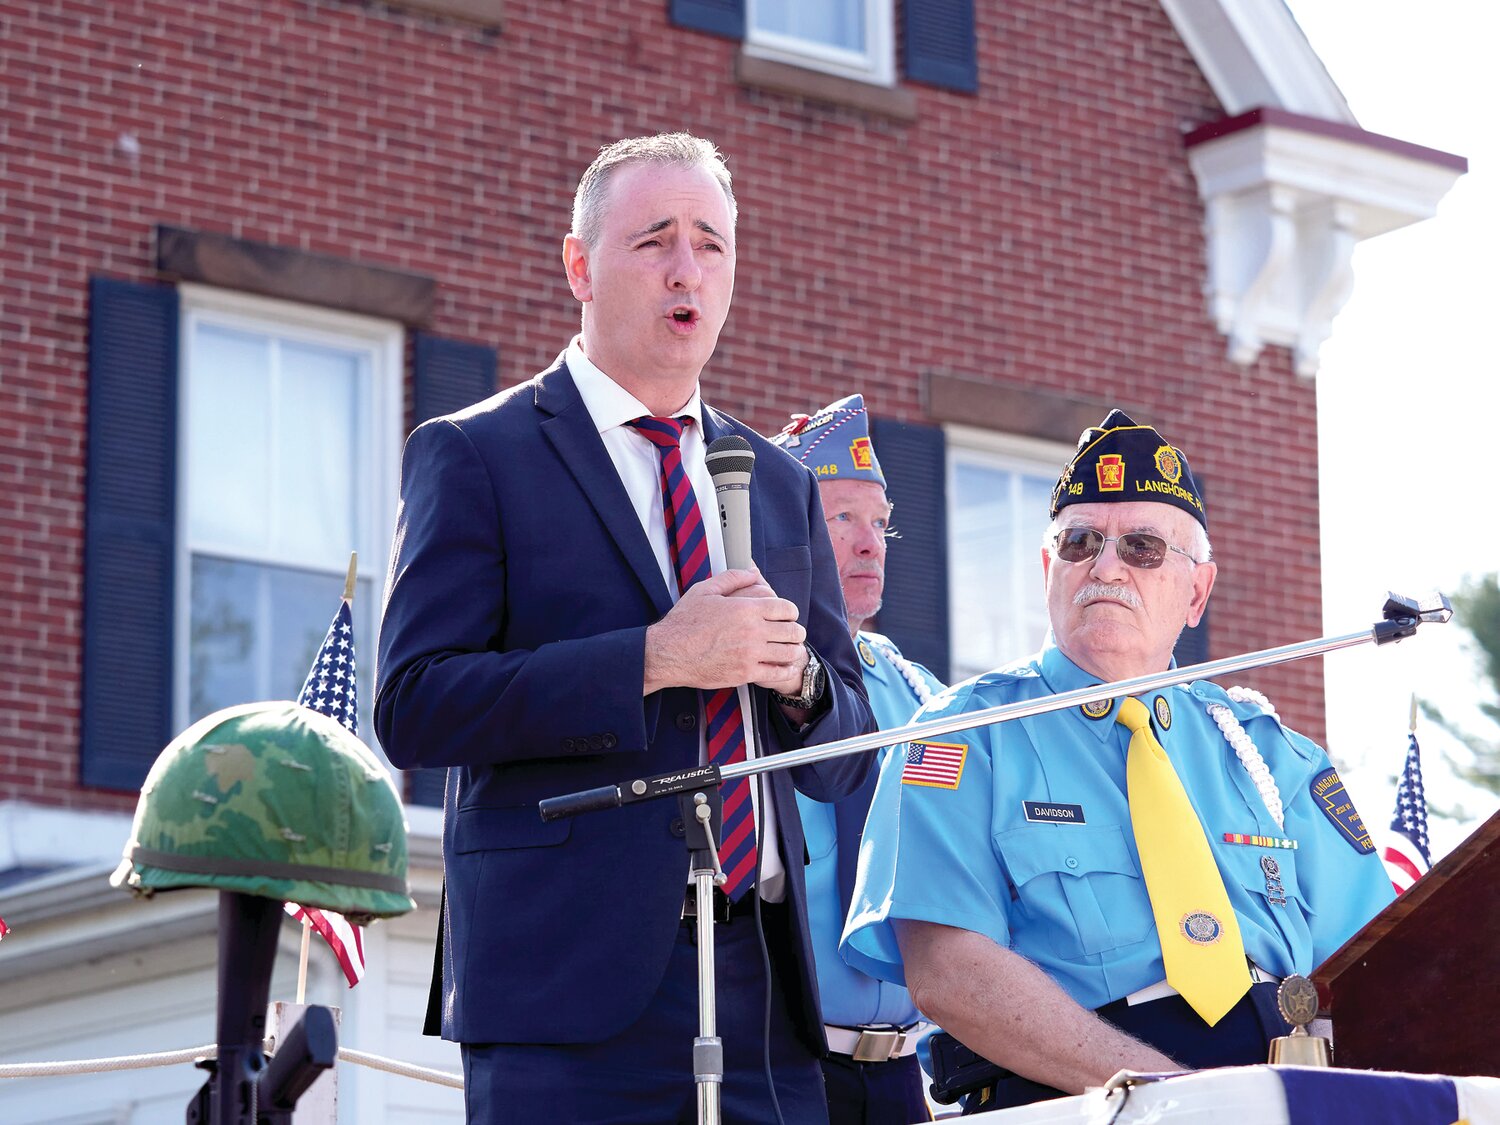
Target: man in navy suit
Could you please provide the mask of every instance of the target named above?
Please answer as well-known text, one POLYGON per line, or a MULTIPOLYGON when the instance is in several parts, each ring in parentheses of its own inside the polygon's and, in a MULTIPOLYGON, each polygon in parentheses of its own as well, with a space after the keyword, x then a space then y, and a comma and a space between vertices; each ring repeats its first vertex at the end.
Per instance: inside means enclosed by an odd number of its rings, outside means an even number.
MULTIPOLYGON (((692 1046, 698 1027, 695 918, 684 918, 689 863, 676 801, 648 801, 552 823, 539 819, 539 799, 695 766, 706 760, 704 700, 736 687, 751 756, 859 735, 872 726, 813 475, 778 448, 701 401, 698 381, 729 310, 735 271, 735 204, 726 167, 713 145, 681 133, 607 145, 581 179, 563 255, 570 289, 582 305, 582 331, 547 372, 462 412, 419 426, 405 448, 401 504, 380 643, 374 723, 389 758, 399 768, 448 767, 444 816, 445 907, 441 924, 441 1032, 462 1045, 469 1121, 686 1122, 695 1119, 692 1046), (728 570, 704 447, 726 433, 747 438, 756 455, 750 508, 754 569, 728 570), (685 585, 669 523, 683 498, 663 496, 664 455, 633 422, 653 416, 681 426, 681 468, 702 511, 713 577, 685 585)), ((869 765, 865 754, 752 778, 757 845, 753 888, 734 899, 715 891, 719 1033, 725 1048, 722 1106, 727 1121, 825 1121, 819 1055, 826 1049, 806 923, 803 838, 793 788, 825 801, 857 788, 869 765)))

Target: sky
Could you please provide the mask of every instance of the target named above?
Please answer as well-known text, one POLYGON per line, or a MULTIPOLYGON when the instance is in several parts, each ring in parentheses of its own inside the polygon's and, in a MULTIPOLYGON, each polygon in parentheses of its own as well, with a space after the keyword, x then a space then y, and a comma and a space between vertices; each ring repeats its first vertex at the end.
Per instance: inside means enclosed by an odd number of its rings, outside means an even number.
MULTIPOLYGON (((1490 336, 1500 300, 1500 70, 1492 55, 1500 34, 1500 4, 1485 0, 1287 0, 1290 8, 1364 129, 1467 157, 1470 168, 1443 199, 1435 217, 1366 241, 1354 251, 1354 290, 1322 349, 1318 391, 1325 636, 1355 632, 1378 620, 1387 591, 1453 593, 1465 579, 1500 570, 1500 525, 1493 483, 1500 482, 1500 449, 1489 428, 1500 415, 1500 362, 1490 336)), ((1395 779, 1403 761, 1413 692, 1472 732, 1500 742, 1500 731, 1477 711, 1477 702, 1494 698, 1467 633, 1457 623, 1427 626, 1400 644, 1362 646, 1324 656, 1329 747, 1367 823, 1382 830, 1390 823, 1395 779)), ((1455 778, 1447 757, 1466 752, 1429 720, 1419 716, 1417 731, 1430 807, 1463 811, 1463 818, 1431 818, 1434 861, 1451 850, 1500 806, 1500 796, 1476 790, 1455 778)))

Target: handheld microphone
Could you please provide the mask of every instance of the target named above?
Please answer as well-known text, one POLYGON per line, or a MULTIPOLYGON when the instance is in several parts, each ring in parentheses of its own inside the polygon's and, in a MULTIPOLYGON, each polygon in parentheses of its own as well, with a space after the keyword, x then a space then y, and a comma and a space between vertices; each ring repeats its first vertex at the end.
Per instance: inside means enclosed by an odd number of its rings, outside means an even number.
POLYGON ((752 567, 749 489, 756 456, 748 440, 735 434, 714 439, 706 449, 706 463, 713 481, 719 508, 726 564, 730 569, 748 569, 752 567))

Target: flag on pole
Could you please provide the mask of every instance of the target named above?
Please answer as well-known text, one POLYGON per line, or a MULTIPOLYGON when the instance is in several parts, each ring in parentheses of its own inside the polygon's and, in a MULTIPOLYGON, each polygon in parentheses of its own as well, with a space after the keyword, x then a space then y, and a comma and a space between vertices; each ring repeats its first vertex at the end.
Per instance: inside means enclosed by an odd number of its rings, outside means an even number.
POLYGON ((1418 742, 1414 731, 1409 734, 1409 745, 1402 773, 1398 783, 1394 814, 1391 822, 1389 836, 1382 857, 1397 894, 1410 888, 1430 867, 1430 854, 1427 812, 1421 772, 1418 742))
MULTIPOLYGON (((297 700, 302 705, 336 720, 358 737, 358 713, 356 667, 351 608, 356 561, 352 556, 344 596, 314 660, 297 700)), ((305 918, 332 948, 342 968, 349 987, 353 987, 363 978, 365 967, 361 931, 336 912, 286 903, 285 911, 300 921, 305 918)))
POLYGON ((312 908, 305 908, 293 903, 285 903, 285 911, 300 922, 305 918, 312 928, 325 939, 333 951, 342 969, 349 987, 356 985, 364 977, 365 963, 361 929, 350 922, 340 913, 312 908))

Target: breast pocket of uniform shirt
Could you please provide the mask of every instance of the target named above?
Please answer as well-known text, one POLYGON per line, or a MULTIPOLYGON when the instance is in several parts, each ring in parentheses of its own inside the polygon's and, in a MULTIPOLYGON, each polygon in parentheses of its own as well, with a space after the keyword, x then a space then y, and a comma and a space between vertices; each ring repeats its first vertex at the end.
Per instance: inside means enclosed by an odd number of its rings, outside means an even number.
POLYGON ((1149 899, 1122 829, 1119 825, 1070 825, 1036 824, 995 833, 993 842, 1004 859, 1024 909, 1041 937, 1065 943, 1067 934, 1075 934, 1076 948, 1058 948, 1063 955, 1092 955, 1140 942, 1154 930, 1149 899))
POLYGON ((1265 850, 1252 847, 1226 847, 1219 858, 1222 869, 1248 892, 1255 911, 1274 920, 1292 950, 1299 951, 1310 948, 1310 925, 1314 912, 1307 902, 1298 880, 1295 851, 1287 849, 1265 850))

